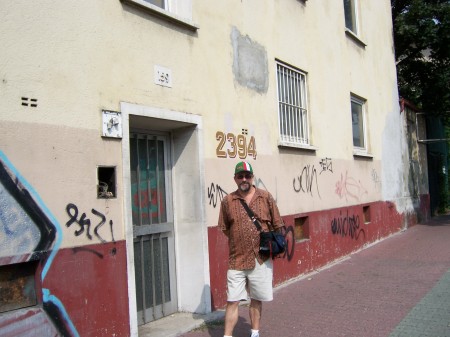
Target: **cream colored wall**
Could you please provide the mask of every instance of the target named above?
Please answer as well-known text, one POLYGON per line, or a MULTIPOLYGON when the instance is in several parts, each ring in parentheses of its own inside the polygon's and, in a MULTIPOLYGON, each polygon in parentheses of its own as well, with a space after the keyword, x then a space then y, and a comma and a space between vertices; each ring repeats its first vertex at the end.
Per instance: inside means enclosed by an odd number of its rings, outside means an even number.
MULTIPOLYGON (((121 1, 82 0, 72 1, 46 0, 0 1, 0 120, 0 148, 35 190, 59 222, 62 230, 62 248, 100 242, 99 238, 88 239, 86 235, 75 235, 73 226, 64 226, 71 219, 65 208, 70 202, 94 221, 91 210, 96 209, 113 221, 114 240, 127 240, 131 335, 137 335, 137 326, 132 241, 132 229, 129 223, 129 197, 125 184, 127 177, 127 140, 101 138, 101 110, 124 111, 124 116, 142 109, 142 116, 157 118, 163 112, 176 116, 173 121, 197 126, 196 137, 187 150, 177 138, 187 137, 188 133, 176 132, 173 139, 183 164, 174 167, 174 203, 177 268, 178 310, 208 312, 210 308, 207 226, 216 226, 221 197, 235 189, 232 177, 237 158, 219 158, 217 132, 239 136, 247 128, 246 140, 255 139, 257 157, 247 159, 254 165, 257 186, 270 191, 277 200, 283 215, 309 212, 385 200, 401 201, 403 209, 408 209, 403 182, 401 123, 398 104, 389 0, 365 1, 360 8, 362 46, 346 35, 342 1, 229 0, 225 1, 198 0, 192 1, 192 21, 200 28, 196 31, 180 27, 121 1), (275 59, 291 64, 307 73, 308 107, 311 143, 317 151, 278 148, 278 127, 275 59), (350 100, 351 91, 367 100, 369 151, 374 158, 353 158, 350 100), (117 198, 108 200, 96 199, 97 168, 100 164, 117 168, 117 198), (154 84, 154 65, 168 68, 172 73, 172 88, 154 84), (187 179, 194 177, 200 181, 192 193, 185 193, 187 179), (37 107, 22 106, 21 97, 37 99, 37 107), (186 249, 191 233, 203 243, 186 249), (255 84, 243 75, 254 76, 255 84), (240 46, 244 54, 235 54, 240 46)), ((111 240, 107 232, 101 232, 107 241, 111 240)), ((188 8, 182 7, 180 12, 189 12, 188 8)))
MULTIPOLYGON (((357 162, 310 157, 306 158, 298 158, 294 156, 282 156, 279 160, 275 160, 271 157, 258 158, 255 162, 251 161, 255 174, 254 184, 258 187, 270 191, 278 203, 281 213, 285 215, 290 214, 306 213, 314 211, 359 204, 366 204, 380 199, 381 191, 380 162, 357 162)), ((237 161, 223 161, 219 163, 215 160, 207 160, 205 166, 210 168, 209 180, 207 182, 207 217, 209 225, 216 225, 218 217, 221 198, 227 193, 233 192, 236 188, 233 178, 234 165, 237 161)))
POLYGON ((117 141, 103 141, 97 146, 93 146, 98 140, 99 136, 97 131, 76 129, 65 126, 58 127, 47 124, 35 124, 23 122, 1 122, 0 127, 0 139, 1 149, 21 175, 28 181, 46 206, 59 222, 59 226, 64 232, 61 248, 69 246, 76 246, 93 243, 100 243, 102 239, 108 242, 120 240, 124 238, 122 207, 122 184, 117 184, 117 190, 118 198, 104 199, 97 199, 97 165, 116 167, 116 173, 119 178, 122 174, 121 158, 113 154, 117 151, 117 141), (66 225, 72 218, 79 220, 84 212, 91 223, 90 230, 86 226, 80 236, 74 233, 81 230, 80 226, 74 222, 66 225), (94 229, 103 220, 91 212, 92 208, 105 215, 106 221, 98 230, 99 237, 95 235, 94 229), (110 230, 109 221, 113 221, 113 231, 110 230), (67 210, 69 204, 75 205, 76 209, 72 207, 67 210))
MULTIPOLYGON (((215 25, 226 42, 226 33, 236 27, 241 35, 247 37, 267 51, 269 85, 266 93, 261 94, 239 84, 225 68, 221 82, 220 98, 210 93, 220 104, 212 107, 211 112, 216 112, 216 119, 205 118, 205 141, 207 200, 207 214, 208 226, 217 224, 218 210, 221 196, 236 189, 232 178, 234 164, 240 159, 218 158, 214 154, 219 142, 214 140, 216 131, 230 132, 237 135, 242 128, 248 128, 248 137, 255 136, 258 154, 257 159, 247 158, 255 167, 257 185, 272 192, 278 202, 283 214, 293 214, 404 197, 401 175, 403 169, 401 159, 402 148, 395 66, 394 61, 390 7, 389 1, 364 3, 360 10, 362 46, 346 35, 342 2, 307 1, 275 2, 260 7, 253 0, 239 3, 221 2, 220 12, 229 14, 226 18, 232 27, 225 31, 220 25, 215 25), (281 149, 277 148, 278 136, 276 77, 275 58, 286 62, 307 72, 311 144, 319 148, 315 152, 292 149, 281 149), (354 159, 353 152, 350 107, 350 92, 367 99, 368 148, 373 159, 354 159), (299 177, 303 186, 307 185, 312 190, 299 191, 299 177), (383 186, 383 175, 390 182, 383 186), (251 14, 243 16, 241 10, 251 14), (229 87, 232 80, 235 88, 229 87)), ((232 47, 225 44, 209 51, 221 50, 220 60, 225 57, 224 64, 229 67, 234 57, 232 47)), ((217 16, 209 15, 207 27, 214 27, 217 16)))
MULTIPOLYGON (((214 82, 220 82, 220 93, 215 86, 204 88, 211 114, 215 114, 219 119, 206 120, 211 139, 214 139, 218 123, 235 130, 244 125, 251 126, 255 134, 270 138, 258 152, 262 154, 278 154, 277 141, 277 116, 275 58, 291 64, 308 73, 309 103, 313 144, 319 148, 318 155, 332 153, 334 157, 352 159, 351 125, 349 109, 349 96, 352 91, 368 100, 370 111, 378 117, 370 121, 376 130, 383 126, 384 121, 380 116, 399 108, 392 105, 396 80, 390 26, 389 2, 378 3, 361 13, 363 24, 362 38, 369 46, 362 48, 352 40, 346 37, 341 3, 308 2, 296 1, 269 3, 259 7, 256 1, 238 2, 211 3, 211 13, 198 23, 201 27, 206 26, 211 39, 208 58, 206 72, 214 82), (230 71, 233 55, 232 46, 228 43, 233 26, 237 27, 241 34, 248 37, 265 48, 267 53, 269 86, 266 94, 259 94, 237 84, 230 71), (229 27, 215 24, 220 18, 213 14, 212 10, 222 13, 229 27), (219 73, 218 65, 222 65, 220 77, 216 77, 213 73, 219 73), (243 16, 241 12, 246 12, 248 16, 243 16)), ((380 143, 379 135, 375 134, 370 143, 380 143)), ((214 156, 214 141, 206 152, 214 156)), ((199 43, 203 41, 204 31, 199 29, 199 43)), ((379 147, 370 151, 379 156, 379 147)))
MULTIPOLYGON (((173 45, 187 51, 194 38, 182 31, 173 38, 167 39, 168 24, 154 19, 144 19, 141 11, 124 5, 119 1, 108 2, 83 0, 64 3, 59 1, 42 1, 34 4, 27 1, 1 2, 0 8, 2 43, 5 47, 0 50, 1 74, 0 88, 2 105, 1 110, 0 139, 1 149, 10 160, 35 189, 59 222, 64 233, 61 248, 100 242, 93 234, 93 229, 98 219, 91 214, 92 207, 104 214, 114 223, 114 240, 124 239, 121 140, 101 138, 101 109, 120 111, 120 101, 139 102, 148 106, 161 107, 181 111, 194 111, 188 95, 190 77, 185 73, 187 53, 173 53, 173 45), (97 168, 101 165, 117 167, 117 198, 106 200, 97 199, 96 191, 97 179, 97 168), (76 204, 79 218, 84 212, 92 223, 91 234, 94 240, 89 240, 86 235, 75 236, 76 224, 68 228, 64 224, 71 219, 65 208, 70 203, 76 204), (164 88, 153 83, 155 64, 170 66, 174 74, 174 85, 172 89, 164 88), (38 107, 34 108, 21 106, 21 97, 36 98, 38 107)), ((111 242, 111 236, 105 231, 105 238, 111 242)))
MULTIPOLYGON (((72 202, 85 212, 96 206, 114 217, 116 240, 124 237, 121 221, 122 189, 118 183, 119 198, 107 202, 94 198, 97 165, 117 165, 120 177, 121 142, 100 138, 101 109, 120 111, 120 101, 203 116, 205 185, 218 184, 228 192, 234 189, 231 172, 238 159, 218 158, 216 131, 240 135, 242 128, 248 129, 248 137, 255 136, 258 154, 252 162, 262 183, 275 195, 284 214, 298 213, 398 197, 402 190, 399 178, 401 169, 398 108, 389 1, 364 2, 360 12, 362 40, 368 45, 364 48, 346 35, 342 2, 328 1, 265 1, 262 5, 260 0, 230 1, 195 0, 191 18, 200 28, 196 33, 180 28, 118 1, 34 1, 1 1, 0 12, 3 48, 0 52, 2 119, 0 140, 5 153, 37 190, 62 224, 66 222, 65 204, 72 202), (307 71, 311 143, 318 148, 316 152, 278 148, 278 130, 275 58, 307 71), (267 89, 259 92, 238 83, 234 71, 233 31, 263 49, 267 58, 267 89), (350 91, 367 99, 369 150, 374 157, 370 160, 355 160, 353 156, 350 108, 350 91), (295 192, 295 179, 303 178, 304 167, 317 171, 317 194, 295 192), (155 64, 172 70, 173 88, 167 88, 153 83, 155 64), (344 196, 339 187, 343 180, 355 184, 358 197, 344 196), (20 105, 21 96, 38 98, 38 108, 25 108, 20 105), (321 160, 329 158, 333 169, 321 173, 321 160), (53 172, 49 176, 38 172, 53 172)), ((217 209, 206 189, 206 221, 210 227, 217 223, 217 209)), ((63 245, 70 246, 76 238, 66 235, 63 245)))

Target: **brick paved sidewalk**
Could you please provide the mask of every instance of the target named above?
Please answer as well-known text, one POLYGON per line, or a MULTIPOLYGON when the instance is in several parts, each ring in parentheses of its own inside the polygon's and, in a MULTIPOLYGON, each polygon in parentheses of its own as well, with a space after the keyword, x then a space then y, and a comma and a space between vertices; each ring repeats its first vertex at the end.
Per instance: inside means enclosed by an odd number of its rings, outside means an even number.
MULTIPOLYGON (((300 336, 313 337, 338 336, 353 337, 413 337, 417 336, 432 337, 450 337, 450 216, 440 216, 423 225, 417 225, 353 255, 337 264, 301 279, 278 288, 275 292, 274 301, 264 305, 261 333, 261 337, 295 337, 300 336)), ((189 337, 223 337, 223 321, 208 325, 202 329, 186 333, 180 336, 189 337)), ((241 305, 239 321, 234 333, 234 337, 248 337, 250 327, 247 307, 241 305)))

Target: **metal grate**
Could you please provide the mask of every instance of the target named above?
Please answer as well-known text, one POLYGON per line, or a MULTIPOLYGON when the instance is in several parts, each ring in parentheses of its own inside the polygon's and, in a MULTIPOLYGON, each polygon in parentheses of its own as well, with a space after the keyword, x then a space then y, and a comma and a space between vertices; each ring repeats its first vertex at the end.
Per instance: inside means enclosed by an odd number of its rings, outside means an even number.
POLYGON ((130 140, 131 144, 131 178, 132 200, 132 209, 133 225, 138 226, 165 223, 167 220, 165 187, 165 171, 164 142, 153 136, 135 134, 130 140))
POLYGON ((162 234, 154 234, 152 235, 141 236, 135 240, 134 245, 137 306, 138 311, 143 315, 142 319, 144 323, 157 319, 166 315, 165 303, 171 301, 171 297, 169 265, 168 238, 162 234))
POLYGON ((174 269, 173 222, 167 221, 172 219, 170 195, 170 176, 169 171, 167 141, 167 137, 138 133, 131 133, 130 138, 130 163, 133 231, 134 235, 134 248, 136 291, 136 296, 138 315, 138 324, 143 324, 171 314, 176 310, 176 295, 175 282, 176 278, 174 269))
POLYGON ((281 141, 296 144, 308 144, 307 112, 306 107, 306 78, 305 74, 294 69, 277 63, 278 94, 279 106, 279 119, 280 135, 281 141))

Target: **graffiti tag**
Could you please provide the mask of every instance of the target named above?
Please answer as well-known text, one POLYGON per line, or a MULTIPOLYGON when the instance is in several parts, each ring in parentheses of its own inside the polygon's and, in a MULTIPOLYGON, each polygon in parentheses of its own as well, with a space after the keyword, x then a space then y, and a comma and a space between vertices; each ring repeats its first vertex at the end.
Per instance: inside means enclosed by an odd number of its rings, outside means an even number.
POLYGON ((331 221, 331 230, 334 235, 340 235, 344 237, 348 236, 357 241, 361 233, 365 238, 365 233, 363 229, 360 228, 360 220, 358 215, 349 216, 348 209, 346 215, 342 216, 342 211, 339 217, 335 218, 331 221))
POLYGON ((300 193, 300 192, 307 193, 313 196, 313 190, 317 190, 316 191, 320 199, 321 198, 318 186, 317 176, 317 172, 315 166, 306 165, 303 168, 300 175, 298 177, 294 177, 293 182, 293 188, 295 192, 300 193))
POLYGON ((207 189, 209 201, 209 205, 211 205, 211 203, 214 208, 217 206, 219 200, 220 203, 223 199, 228 193, 223 190, 220 186, 221 185, 217 184, 211 183, 211 186, 207 189))
POLYGON ((333 173, 332 162, 331 158, 322 158, 320 162, 321 172, 320 170, 319 176, 322 172, 327 171, 331 171, 329 172, 333 173))
MULTIPOLYGON (((93 238, 90 231, 91 229, 91 220, 86 217, 86 213, 82 213, 78 219, 78 208, 75 204, 69 203, 66 207, 66 211, 70 218, 66 223, 66 227, 70 228, 69 227, 74 224, 76 224, 80 227, 74 231, 75 236, 79 236, 86 232, 87 239, 92 240, 93 238)), ((99 218, 99 221, 94 228, 93 232, 96 237, 103 243, 107 242, 99 233, 100 228, 105 224, 107 220, 104 214, 98 211, 93 208, 91 211, 92 214, 99 218)), ((110 219, 109 224, 111 237, 113 242, 115 242, 113 232, 113 221, 110 219)))
POLYGON ((336 187, 335 192, 341 199, 344 198, 348 201, 348 196, 356 200, 360 200, 360 199, 364 194, 368 194, 367 190, 363 187, 361 181, 355 179, 351 177, 348 177, 348 173, 347 170, 344 176, 341 172, 341 179, 336 182, 336 187))

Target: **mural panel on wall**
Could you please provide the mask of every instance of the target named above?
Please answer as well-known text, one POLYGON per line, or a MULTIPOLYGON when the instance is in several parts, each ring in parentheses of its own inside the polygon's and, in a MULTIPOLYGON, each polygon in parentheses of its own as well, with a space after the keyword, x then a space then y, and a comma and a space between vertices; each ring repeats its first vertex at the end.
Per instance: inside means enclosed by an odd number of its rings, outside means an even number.
MULTIPOLYGON (((44 281, 61 244, 61 229, 57 221, 28 182, 23 178, 4 154, 0 151, 0 219, 1 223, 0 256, 1 265, 6 265, 35 260, 40 260, 43 266, 40 276, 41 282, 44 281)), ((79 335, 66 311, 63 303, 51 293, 50 289, 42 288, 42 294, 44 314, 39 308, 23 309, 25 313, 15 313, 11 318, 11 314, 0 314, 0 335, 9 334, 11 330, 24 331, 42 331, 42 326, 49 331, 57 330, 63 335, 75 336, 79 335), (29 316, 26 321, 22 319, 29 316), (28 311, 32 312, 31 316, 28 311)))
POLYGON ((4 153, 0 151, 0 283, 3 292, 0 301, 0 336, 34 335, 41 336, 108 336, 112 335, 129 336, 129 329, 125 242, 116 242, 114 236, 114 222, 96 208, 82 209, 75 203, 69 202, 65 208, 67 219, 62 227, 58 221, 34 189, 8 159, 4 153), (63 235, 73 238, 74 248, 61 248, 63 235), (93 245, 83 245, 87 238, 93 245), (16 294, 26 294, 25 299, 16 294), (80 245, 75 246, 79 239, 80 245))

